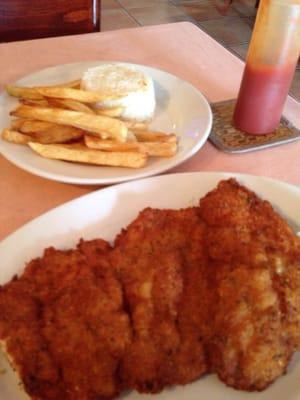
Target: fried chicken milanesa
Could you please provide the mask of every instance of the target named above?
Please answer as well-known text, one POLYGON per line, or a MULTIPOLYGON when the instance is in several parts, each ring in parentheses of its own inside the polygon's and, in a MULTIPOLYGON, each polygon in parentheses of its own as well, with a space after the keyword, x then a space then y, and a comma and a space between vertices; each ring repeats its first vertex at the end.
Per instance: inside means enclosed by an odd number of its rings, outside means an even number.
POLYGON ((143 211, 132 224, 117 237, 112 255, 112 263, 119 272, 124 289, 124 296, 132 322, 133 338, 123 358, 120 369, 121 377, 126 387, 134 388, 139 391, 155 393, 170 385, 189 383, 203 375, 207 369, 201 337, 203 301, 202 294, 205 281, 202 276, 206 266, 202 243, 204 226, 199 218, 197 207, 179 210, 160 210, 147 208, 143 211))
POLYGON ((300 242, 286 222, 278 215, 267 201, 262 201, 252 192, 241 186, 235 180, 231 179, 220 183, 216 190, 209 193, 200 202, 199 212, 206 225, 204 245, 208 252, 209 262, 209 270, 208 283, 210 295, 209 313, 211 317, 205 339, 210 371, 215 372, 227 385, 248 391, 264 389, 273 381, 285 372, 292 354, 300 346, 300 242))
POLYGON ((50 248, 46 250, 43 256, 30 262, 27 266, 23 275, 0 289, 0 338, 5 344, 6 350, 23 383, 25 389, 32 399, 47 400, 71 399, 90 400, 110 399, 118 395, 120 388, 117 372, 119 361, 130 338, 131 332, 128 315, 123 311, 122 300, 122 290, 107 261, 107 254, 110 250, 109 245, 100 239, 88 242, 81 241, 76 250, 61 251, 50 248))
POLYGON ((146 393, 157 393, 167 386, 190 383, 206 373, 216 373, 228 386, 249 391, 262 390, 285 372, 291 356, 300 348, 300 240, 268 202, 263 200, 233 179, 219 182, 219 186, 201 199, 198 207, 175 210, 144 209, 126 229, 118 235, 113 246, 100 239, 89 241, 81 240, 75 250, 46 249, 43 256, 28 263, 23 274, 0 288, 0 340, 19 374, 25 389, 33 400, 105 400, 114 398, 124 390, 133 389, 146 393))

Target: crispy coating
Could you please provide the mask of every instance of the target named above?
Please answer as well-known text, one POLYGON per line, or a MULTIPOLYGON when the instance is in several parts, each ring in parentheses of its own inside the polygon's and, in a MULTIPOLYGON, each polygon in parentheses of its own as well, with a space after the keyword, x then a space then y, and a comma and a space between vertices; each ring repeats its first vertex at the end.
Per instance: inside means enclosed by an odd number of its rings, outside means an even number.
POLYGON ((46 250, 42 258, 36 259, 29 263, 23 275, 1 289, 0 294, 0 337, 6 342, 7 350, 16 366, 20 366, 19 372, 27 392, 35 399, 51 400, 58 399, 75 399, 90 400, 108 399, 116 396, 121 391, 117 373, 118 365, 131 334, 129 319, 122 306, 122 289, 107 261, 107 254, 110 250, 109 245, 100 239, 90 242, 81 242, 76 250, 61 251, 50 248, 46 250))
POLYGON ((62 384, 57 366, 48 351, 40 334, 40 329, 39 318, 40 310, 39 303, 33 298, 24 282, 16 279, 14 281, 0 289, 0 337, 6 351, 13 365, 16 369, 25 389, 32 399, 40 399, 42 398, 54 400, 62 396, 67 399, 66 393, 62 384))
POLYGON ((0 288, 0 338, 18 371, 27 392, 33 400, 104 400, 114 398, 123 390, 132 389, 148 393, 157 393, 167 386, 192 382, 206 373, 216 373, 228 386, 249 391, 264 389, 285 372, 292 354, 300 348, 300 240, 284 220, 272 207, 233 179, 228 179, 201 199, 199 207, 174 210, 145 209, 127 228, 121 231, 112 247, 101 239, 90 241, 81 240, 76 249, 63 251, 52 248, 46 249, 43 256, 28 263, 23 274, 0 288))
POLYGON ((211 371, 216 372, 225 383, 239 389, 250 390, 262 390, 278 377, 284 373, 291 355, 299 346, 300 320, 300 251, 299 240, 284 220, 276 213, 268 202, 260 200, 257 196, 232 179, 222 183, 213 191, 200 201, 200 217, 206 222, 205 246, 208 252, 209 262, 210 313, 212 317, 207 332, 206 343, 211 371))
POLYGON ((133 339, 122 361, 120 372, 125 386, 134 388, 141 392, 158 392, 168 385, 185 384, 199 378, 207 369, 200 332, 202 323, 201 311, 202 307, 201 289, 203 280, 201 276, 205 261, 202 250, 202 237, 203 225, 198 217, 197 208, 181 210, 160 210, 148 208, 142 212, 132 224, 117 237, 114 250, 112 253, 113 263, 120 273, 120 277, 124 287, 124 294, 132 323, 133 339))

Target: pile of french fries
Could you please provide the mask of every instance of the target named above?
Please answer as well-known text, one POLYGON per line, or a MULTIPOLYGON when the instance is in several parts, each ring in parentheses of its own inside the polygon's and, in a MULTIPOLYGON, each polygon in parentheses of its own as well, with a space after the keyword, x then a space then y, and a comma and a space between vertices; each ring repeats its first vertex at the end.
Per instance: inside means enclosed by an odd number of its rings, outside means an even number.
POLYGON ((122 107, 101 109, 93 107, 94 103, 116 98, 125 95, 120 93, 101 94, 80 89, 80 79, 52 86, 32 87, 5 86, 7 93, 19 99, 18 107, 9 114, 14 117, 9 128, 5 128, 2 133, 2 138, 9 142, 17 144, 28 145, 33 151, 46 158, 97 165, 136 168, 145 166, 149 157, 173 157, 177 151, 177 138, 175 134, 152 131, 148 129, 147 124, 122 120, 120 116, 122 112, 122 107))

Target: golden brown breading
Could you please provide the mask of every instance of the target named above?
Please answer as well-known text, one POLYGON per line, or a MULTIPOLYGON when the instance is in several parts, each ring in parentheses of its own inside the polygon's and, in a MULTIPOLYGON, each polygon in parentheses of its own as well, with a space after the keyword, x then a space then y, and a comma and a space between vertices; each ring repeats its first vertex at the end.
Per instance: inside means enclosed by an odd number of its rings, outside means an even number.
POLYGON ((116 396, 120 390, 117 369, 125 348, 130 339, 131 331, 128 317, 123 308, 121 287, 107 261, 107 254, 110 250, 108 244, 101 240, 89 242, 81 242, 76 250, 60 251, 51 248, 46 250, 44 256, 29 263, 23 275, 18 279, 2 288, 0 294, 0 336, 7 343, 8 351, 16 365, 21 366, 20 375, 24 383, 26 391, 35 399, 82 399, 87 400, 108 399, 116 396))
POLYGON ((0 337, 5 345, 5 350, 13 362, 13 365, 16 369, 26 391, 34 399, 41 399, 54 400, 61 397, 68 398, 62 385, 58 370, 40 334, 40 309, 39 302, 31 295, 31 291, 23 281, 16 279, 14 281, 5 286, 0 288, 0 337))
POLYGON ((300 251, 299 240, 284 220, 276 213, 268 202, 260 200, 257 196, 232 179, 221 183, 217 188, 200 201, 200 216, 206 222, 205 246, 208 252, 209 260, 210 311, 211 318, 206 342, 211 370, 218 373, 219 377, 227 384, 239 389, 252 390, 261 390, 268 386, 273 380, 284 373, 291 355, 299 345, 300 321, 300 251))
POLYGON ((19 371, 26 390, 33 400, 101 400, 113 398, 125 389, 136 389, 141 392, 155 393, 170 385, 189 383, 207 372, 216 373, 229 386, 250 391, 264 389, 285 371, 292 353, 300 348, 300 241, 287 224, 274 210, 268 202, 261 200, 252 192, 231 179, 222 182, 202 199, 199 207, 176 210, 145 209, 131 224, 118 235, 113 248, 103 240, 81 241, 75 250, 60 251, 52 248, 46 249, 43 256, 30 262, 22 275, 0 288, 0 336, 19 371))
POLYGON ((120 277, 124 287, 124 295, 131 318, 133 331, 133 340, 126 352, 122 362, 121 373, 125 386, 134 388, 141 392, 158 392, 168 385, 183 384, 193 381, 206 372, 206 363, 199 331, 202 323, 201 312, 201 286, 203 281, 201 275, 204 261, 202 251, 202 224, 198 217, 196 208, 181 210, 165 210, 145 209, 132 224, 117 237, 111 261, 120 272, 120 277))

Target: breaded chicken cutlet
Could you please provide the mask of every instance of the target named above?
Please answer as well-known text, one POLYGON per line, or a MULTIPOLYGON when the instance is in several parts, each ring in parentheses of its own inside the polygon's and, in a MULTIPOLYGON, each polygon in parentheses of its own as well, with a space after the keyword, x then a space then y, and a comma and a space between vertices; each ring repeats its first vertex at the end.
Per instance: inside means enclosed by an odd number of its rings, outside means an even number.
POLYGON ((231 179, 220 183, 216 189, 205 196, 200 202, 199 214, 205 225, 204 245, 208 253, 209 263, 209 274, 208 281, 210 301, 209 309, 210 319, 206 339, 206 348, 210 371, 215 372, 229 386, 250 391, 263 389, 285 372, 292 353, 299 349, 300 339, 300 240, 284 220, 274 210, 269 202, 261 200, 252 192, 241 186, 235 180, 231 179))
POLYGON ((142 392, 156 393, 166 386, 189 383, 197 379, 207 371, 201 334, 203 302, 202 296, 204 280, 202 276, 206 266, 203 251, 203 224, 199 218, 197 207, 180 210, 169 210, 145 209, 132 224, 117 237, 112 255, 112 263, 119 271, 124 290, 124 297, 131 317, 133 338, 122 361, 120 371, 124 385, 142 392))
POLYGON ((112 247, 100 239, 87 242, 82 240, 76 250, 62 251, 47 248, 43 257, 30 262, 22 275, 0 288, 0 336, 31 398, 37 400, 102 400, 116 397, 122 390, 135 389, 141 392, 155 393, 167 386, 192 382, 206 373, 216 373, 229 386, 250 391, 263 389, 285 372, 289 360, 300 344, 300 240, 267 201, 261 200, 252 192, 230 179, 221 183, 201 200, 199 207, 176 210, 145 209, 131 224, 118 235, 112 247))
POLYGON ((76 250, 61 251, 50 248, 46 250, 43 256, 30 262, 22 275, 0 289, 0 337, 13 364, 17 370, 26 391, 32 399, 47 400, 88 400, 109 399, 117 396, 121 388, 116 371, 125 348, 130 340, 131 332, 128 315, 124 312, 121 287, 107 261, 107 254, 110 250, 110 246, 102 240, 96 240, 89 242, 80 242, 76 250))

